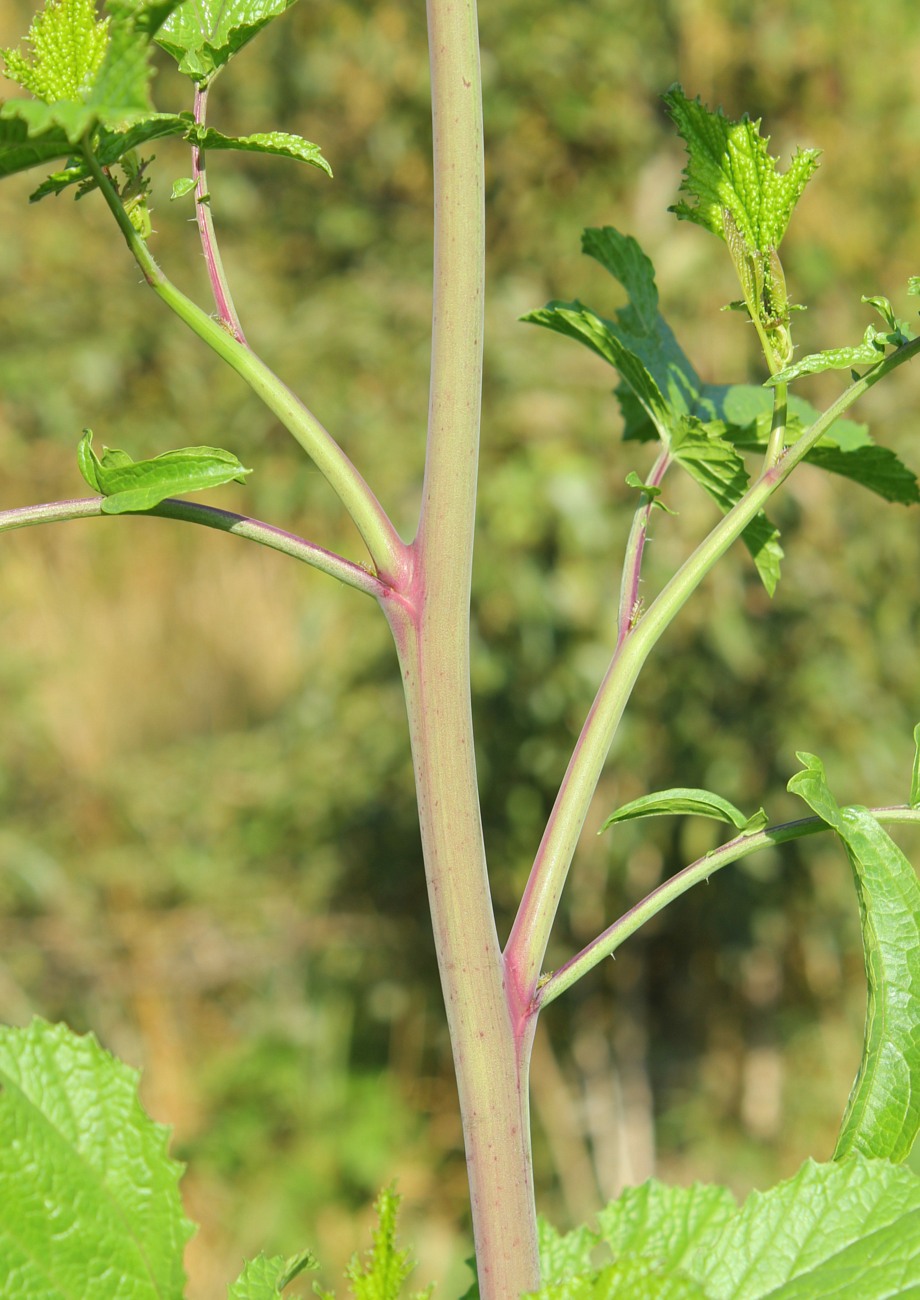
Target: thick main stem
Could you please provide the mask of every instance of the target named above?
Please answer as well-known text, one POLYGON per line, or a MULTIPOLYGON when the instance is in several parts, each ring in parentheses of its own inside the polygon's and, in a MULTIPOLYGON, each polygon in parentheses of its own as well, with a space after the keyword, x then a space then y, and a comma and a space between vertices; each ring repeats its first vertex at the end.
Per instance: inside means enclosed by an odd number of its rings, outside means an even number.
POLYGON ((383 604, 394 632, 405 686, 432 924, 452 1045, 466 1151, 480 1293, 484 1300, 510 1300, 540 1285, 532 1178, 527 1080, 533 1021, 508 991, 489 889, 477 784, 470 701, 469 608, 477 478, 481 392, 484 281, 484 173, 478 32, 475 0, 427 0, 433 119, 435 228, 431 379, 426 465, 419 530, 411 549, 412 574, 383 604))

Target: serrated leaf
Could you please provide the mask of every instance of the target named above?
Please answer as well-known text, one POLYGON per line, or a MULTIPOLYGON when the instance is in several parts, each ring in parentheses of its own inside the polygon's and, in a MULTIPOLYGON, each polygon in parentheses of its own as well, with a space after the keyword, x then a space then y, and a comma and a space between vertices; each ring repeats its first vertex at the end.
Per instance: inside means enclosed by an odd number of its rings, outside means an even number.
MULTIPOLYGON (((748 487, 749 477, 741 456, 724 436, 725 426, 718 422, 703 422, 691 415, 681 419, 672 434, 670 446, 675 458, 726 513, 742 496, 748 487)), ((767 593, 772 596, 779 580, 783 554, 778 531, 761 511, 742 533, 742 539, 751 554, 767 593)))
POLYGON ((244 468, 233 453, 213 447, 189 447, 167 452, 148 460, 135 461, 123 450, 105 448, 101 460, 92 448, 92 432, 86 429, 78 447, 78 463, 82 475, 92 489, 105 497, 102 506, 103 513, 116 514, 149 510, 168 497, 220 486, 232 481, 243 482, 251 470, 244 468))
MULTIPOLYGON (((905 504, 920 503, 917 476, 890 449, 876 446, 865 424, 842 418, 837 420, 805 458, 810 463, 858 483, 889 501, 905 504)), ((762 452, 766 450, 773 410, 773 397, 763 386, 743 385, 732 386, 704 385, 699 402, 700 411, 722 420, 725 425, 725 436, 738 450, 762 452)), ((789 394, 786 445, 793 443, 819 416, 819 412, 809 403, 797 395, 789 394)))
MULTIPOLYGON (((30 162, 19 147, 21 139, 0 140, 0 178, 50 157, 68 156, 95 127, 102 127, 116 138, 129 127, 165 117, 175 121, 174 115, 157 115, 150 102, 148 89, 153 70, 149 61, 152 33, 181 0, 108 0, 104 51, 101 60, 88 62, 81 43, 77 54, 70 53, 73 44, 66 30, 57 36, 53 54, 45 50, 40 64, 36 62, 29 88, 35 87, 51 98, 11 99, 0 106, 0 118, 25 125, 25 138, 34 141, 43 157, 30 162), (67 90, 66 95, 55 94, 58 89, 67 90), (62 132, 66 143, 60 148, 62 132)), ((72 7, 71 17, 85 26, 86 15, 74 7, 79 0, 60 0, 72 7)), ((48 0, 44 15, 58 12, 58 0, 48 0)), ((126 143, 117 152, 116 159, 134 146, 126 143)))
POLYGON ((107 49, 109 19, 97 20, 95 0, 49 0, 44 8, 35 15, 24 43, 30 50, 10 49, 0 51, 8 78, 46 104, 64 101, 83 102, 95 81, 107 49))
POLYGON ((867 329, 862 342, 854 346, 827 350, 807 356, 769 377, 765 383, 765 387, 774 387, 778 384, 787 384, 804 375, 819 373, 826 371, 876 365, 885 357, 887 347, 900 347, 908 340, 901 332, 887 333, 880 332, 870 325, 867 329))
POLYGON ((793 776, 787 786, 836 832, 845 846, 853 871, 859 905, 868 990, 865 1036, 860 1067, 848 1101, 835 1152, 835 1160, 854 1152, 899 1162, 908 1156, 920 1124, 920 885, 913 867, 872 815, 862 806, 839 807, 828 789, 823 764, 814 754, 798 753, 805 770, 793 776))
POLYGON ((267 1257, 261 1254, 251 1261, 247 1261, 238 1280, 228 1288, 228 1300, 276 1300, 287 1285, 304 1271, 318 1269, 318 1264, 311 1251, 305 1251, 298 1255, 287 1259, 282 1256, 267 1257))
POLYGON ((702 1241, 687 1269, 710 1300, 827 1300, 880 1300, 884 1297, 915 1295, 920 1287, 920 1179, 907 1168, 851 1155, 846 1160, 820 1165, 808 1160, 794 1177, 764 1192, 752 1192, 739 1212, 720 1230, 702 1241))
POLYGON ((639 797, 619 808, 604 821, 599 833, 616 823, 652 816, 667 815, 700 815, 732 825, 740 831, 760 830, 766 823, 766 816, 762 809, 749 818, 727 800, 706 790, 694 788, 673 788, 639 797))
POLYGON ((915 750, 912 771, 909 805, 912 808, 920 807, 920 723, 914 729, 913 735, 915 744, 915 750))
POLYGON ((776 160, 768 154, 769 137, 760 136, 760 120, 753 121, 746 115, 736 122, 726 118, 721 109, 712 111, 697 99, 689 100, 679 85, 673 85, 662 98, 686 146, 688 157, 681 188, 691 197, 692 205, 682 200, 672 209, 679 218, 693 221, 725 239, 725 211, 729 212, 748 247, 764 255, 779 247, 794 207, 818 164, 819 151, 813 149, 797 150, 786 172, 777 171, 776 160))
MULTIPOLYGON (((602 264, 625 287, 630 300, 611 320, 602 318, 581 303, 552 302, 545 308, 522 316, 523 321, 540 325, 584 343, 618 370, 634 399, 631 408, 633 423, 626 436, 647 436, 642 420, 636 420, 637 405, 678 461, 725 510, 741 497, 747 485, 747 475, 740 457, 713 427, 708 429, 696 418, 705 388, 658 310, 658 298, 652 264, 634 239, 608 227, 583 232, 583 250, 602 264)), ((777 532, 761 512, 742 535, 770 595, 776 587, 782 554, 777 532)))
POLYGON ((632 1300, 707 1300, 706 1293, 690 1278, 684 1274, 663 1268, 642 1257, 623 1255, 612 1264, 588 1276, 570 1279, 562 1283, 544 1285, 538 1292, 526 1294, 521 1300, 621 1300, 624 1296, 632 1300))
POLYGON ((199 82, 209 80, 267 24, 290 8, 295 0, 185 0, 164 24, 157 37, 158 42, 178 63, 180 71, 199 82))
MULTIPOLYGON (((363 1263, 355 1256, 346 1270, 345 1276, 349 1282, 354 1300, 400 1300, 402 1285, 415 1268, 410 1252, 397 1246, 397 1223, 400 1198, 392 1186, 382 1189, 375 1203, 378 1225, 373 1234, 373 1244, 363 1263)), ((430 1286, 423 1292, 416 1293, 411 1300, 428 1300, 432 1290, 430 1286)), ((327 1300, 335 1300, 330 1294, 327 1300)))
POLYGON ((181 1167, 167 1156, 168 1131, 144 1114, 137 1097, 138 1074, 106 1053, 91 1034, 80 1038, 67 1029, 37 1019, 26 1029, 0 1028, 0 1288, 0 1295, 38 1300, 67 1300, 71 1297, 110 1297, 117 1278, 118 1294, 137 1300, 158 1300, 184 1292, 183 1247, 194 1229, 184 1217, 178 1190, 181 1167))
POLYGON ((211 128, 191 127, 186 134, 186 138, 206 151, 219 150, 233 150, 253 152, 291 158, 308 163, 332 175, 331 167, 321 153, 319 147, 299 136, 279 131, 255 134, 242 137, 227 136, 211 128))

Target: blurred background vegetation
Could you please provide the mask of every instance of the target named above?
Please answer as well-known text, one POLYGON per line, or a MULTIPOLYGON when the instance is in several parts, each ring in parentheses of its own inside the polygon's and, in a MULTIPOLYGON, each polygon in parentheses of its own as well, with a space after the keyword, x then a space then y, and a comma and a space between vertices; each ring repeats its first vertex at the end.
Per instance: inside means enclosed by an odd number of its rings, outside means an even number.
MULTIPOLYGON (((465 1176, 448 1049, 427 919, 407 739, 394 653, 372 603, 276 556, 229 538, 162 521, 119 518, 5 535, 0 549, 0 1012, 7 1021, 62 1017, 144 1069, 144 1099, 174 1129, 190 1214, 203 1225, 188 1255, 192 1296, 219 1296, 244 1253, 315 1246, 333 1278, 364 1237, 376 1188, 395 1176, 405 1197, 404 1232, 447 1298, 465 1286, 465 1176)), ((800 352, 856 341, 871 317, 859 294, 887 292, 906 315, 905 278, 919 271, 920 10, 914 1, 780 0, 766 7, 733 0, 506 0, 482 6, 489 249, 483 463, 473 634, 480 773, 495 894, 504 938, 549 806, 611 646, 618 568, 629 521, 628 470, 644 470, 649 449, 620 444, 612 372, 577 347, 516 320, 551 297, 580 297, 604 314, 616 304, 614 284, 578 251, 583 226, 610 223, 637 236, 656 264, 663 309, 706 380, 761 380, 752 332, 720 307, 737 294, 722 245, 672 216, 683 156, 658 97, 673 80, 733 115, 759 115, 783 159, 796 144, 821 146, 824 160, 783 245, 791 296, 810 307, 795 323, 800 352)), ((562 1227, 652 1172, 670 1180, 725 1179, 740 1195, 829 1153, 861 1045, 864 985, 850 869, 831 843, 811 841, 730 869, 685 898, 547 1012, 535 1052, 533 1102, 540 1207, 562 1227)), ((802 812, 783 791, 800 747, 823 755, 838 798, 869 803, 904 801, 919 700, 920 516, 804 468, 774 506, 788 555, 778 596, 768 601, 740 547, 729 556, 664 639, 630 706, 568 887, 550 963, 556 964, 648 889, 716 841, 697 821, 660 821, 594 836, 605 812, 651 788, 701 784, 776 820, 802 812)), ((430 141, 424 5, 403 0, 327 0, 295 7, 217 82, 209 120, 226 131, 294 130, 321 144, 337 179, 267 158, 212 156, 208 170, 221 242, 248 338, 344 442, 408 537, 418 508, 425 417, 430 303, 430 141)), ((218 498, 360 558, 360 547, 320 477, 262 407, 146 292, 99 198, 26 203, 39 172, 0 186, 0 508, 83 493, 73 454, 82 427, 138 456, 193 442, 225 444, 257 469, 248 486, 218 498)), ((171 180, 189 171, 181 146, 157 148, 153 249, 174 279, 208 302, 189 201, 169 203, 171 180)), ((874 391, 857 414, 916 467, 920 368, 874 391)), ((674 485, 678 519, 658 517, 646 589, 652 593, 713 520, 708 502, 674 485)), ((14 43, 29 25, 33 0, 7 0, 0 11, 0 46, 14 43)), ((187 107, 188 91, 163 60, 156 87, 159 108, 187 107)), ((840 377, 809 381, 814 402, 839 392, 840 377)))

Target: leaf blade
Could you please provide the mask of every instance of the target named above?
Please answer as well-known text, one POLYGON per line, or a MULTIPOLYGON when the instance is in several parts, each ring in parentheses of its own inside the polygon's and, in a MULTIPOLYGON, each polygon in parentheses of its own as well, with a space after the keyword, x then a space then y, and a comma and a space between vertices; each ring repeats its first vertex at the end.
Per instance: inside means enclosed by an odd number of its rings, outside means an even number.
POLYGON ((731 825, 740 831, 759 829, 767 822, 762 809, 750 818, 724 798, 704 789, 678 787, 642 796, 623 805, 606 819, 600 829, 599 834, 612 825, 624 821, 662 815, 699 815, 731 825))
POLYGON ((169 497, 221 486, 233 481, 243 482, 251 470, 243 467, 235 455, 222 449, 205 446, 187 447, 163 453, 156 457, 136 462, 124 451, 105 448, 101 460, 92 448, 92 431, 86 429, 78 448, 78 466, 89 486, 103 495, 102 512, 108 514, 148 511, 169 497))
POLYGON ((827 785, 822 762, 812 754, 798 754, 806 769, 792 777, 787 788, 802 798, 839 836, 849 856, 857 892, 868 990, 865 1032, 861 1061, 841 1125, 834 1156, 837 1160, 853 1152, 900 1162, 908 1156, 920 1125, 920 885, 913 867, 867 809, 856 806, 839 808, 827 785))

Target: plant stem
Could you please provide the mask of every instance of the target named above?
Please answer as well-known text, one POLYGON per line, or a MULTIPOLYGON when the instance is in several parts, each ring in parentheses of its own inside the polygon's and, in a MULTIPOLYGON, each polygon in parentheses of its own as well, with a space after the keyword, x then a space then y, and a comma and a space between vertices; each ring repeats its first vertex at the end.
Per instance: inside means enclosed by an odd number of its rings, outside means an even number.
MULTIPOLYGON (((756 833, 738 836, 679 871, 625 913, 579 953, 541 982, 535 998, 535 1011, 543 1008, 617 949, 625 940, 665 907, 696 884, 708 880, 714 872, 761 849, 832 829, 825 821, 816 816, 766 828, 756 833)), ((892 824, 920 824, 920 809, 894 806, 868 810, 881 822, 892 824)))
MULTIPOLYGON (((617 626, 618 633, 617 644, 621 643, 641 613, 641 599, 639 595, 641 568, 651 517, 654 507, 654 500, 647 497, 635 512, 625 552, 620 591, 617 626)), ((665 447, 659 454, 647 480, 649 486, 658 488, 671 462, 671 454, 665 447)))
MULTIPOLYGON (((198 524, 245 538, 297 559, 353 588, 378 599, 389 590, 384 584, 365 568, 299 537, 260 520, 202 504, 169 498, 147 511, 130 513, 132 517, 154 516, 198 524)), ((102 497, 61 501, 0 511, 0 533, 45 523, 93 517, 115 518, 102 512, 102 497)))
POLYGON ((540 1285, 526 1084, 533 1026, 508 997, 487 876, 476 773, 470 700, 469 611, 480 419, 484 281, 484 185, 479 50, 475 0, 428 0, 434 153, 435 222, 431 381, 426 463, 419 528, 412 550, 412 581, 383 601, 397 643, 406 695, 432 924, 452 1045, 466 1150, 480 1294, 484 1300, 509 1300, 540 1285))
POLYGON ((774 402, 770 433, 766 450, 764 464, 764 470, 771 469, 779 460, 784 451, 787 414, 787 384, 777 384, 774 389, 774 402))
POLYGON ((207 344, 240 375, 307 452, 341 500, 365 542, 380 577, 397 582, 405 575, 408 551, 379 502, 344 451, 313 414, 248 346, 242 343, 219 322, 206 313, 169 281, 132 225, 115 190, 89 148, 84 149, 84 158, 150 287, 207 344))
POLYGON ((522 996, 535 993, 546 948, 563 887, 599 777, 633 686, 651 650, 696 587, 835 420, 880 379, 920 351, 920 338, 904 345, 844 391, 772 468, 765 470, 695 550, 618 644, 581 732, 558 793, 505 950, 506 962, 513 968, 522 996))
MULTIPOLYGON (((217 242, 211 210, 210 194, 207 181, 204 149, 196 144, 192 148, 192 171, 195 182, 195 197, 197 225, 219 319, 241 344, 247 344, 234 304, 217 242)), ((203 129, 206 124, 207 102, 209 87, 206 82, 203 86, 196 83, 194 99, 194 116, 196 124, 203 129)))

